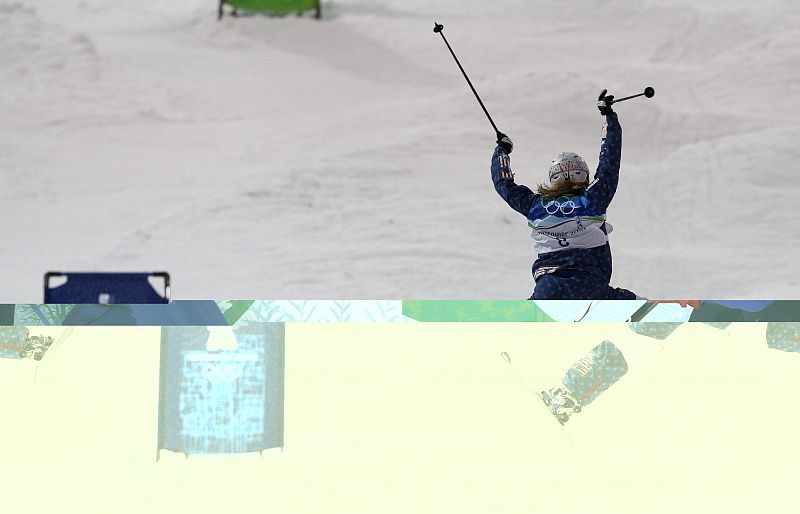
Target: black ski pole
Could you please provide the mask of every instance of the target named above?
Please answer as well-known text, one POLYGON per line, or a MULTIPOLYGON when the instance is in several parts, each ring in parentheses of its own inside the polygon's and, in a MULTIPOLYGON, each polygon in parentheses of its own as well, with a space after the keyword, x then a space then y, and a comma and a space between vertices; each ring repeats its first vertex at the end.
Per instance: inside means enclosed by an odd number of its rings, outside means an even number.
POLYGON ((433 31, 440 34, 457 64, 468 84, 475 96, 499 138, 501 133, 500 133, 476 91, 466 73, 444 35, 443 30, 444 26, 436 22, 433 31))
POLYGON ((646 87, 643 93, 638 94, 616 99, 612 103, 612 104, 627 100, 641 96, 644 96, 648 98, 652 98, 655 93, 654 88, 650 87, 646 87))

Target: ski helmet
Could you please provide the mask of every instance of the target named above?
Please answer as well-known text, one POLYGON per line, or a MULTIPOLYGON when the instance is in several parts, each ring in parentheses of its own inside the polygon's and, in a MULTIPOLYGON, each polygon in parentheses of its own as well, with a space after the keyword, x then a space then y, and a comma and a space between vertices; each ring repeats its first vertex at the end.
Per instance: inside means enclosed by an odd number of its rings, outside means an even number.
POLYGON ((575 183, 582 183, 584 184, 589 182, 589 169, 587 164, 582 157, 575 153, 571 152, 561 152, 554 157, 549 168, 549 180, 551 186, 557 186, 567 181, 575 183))

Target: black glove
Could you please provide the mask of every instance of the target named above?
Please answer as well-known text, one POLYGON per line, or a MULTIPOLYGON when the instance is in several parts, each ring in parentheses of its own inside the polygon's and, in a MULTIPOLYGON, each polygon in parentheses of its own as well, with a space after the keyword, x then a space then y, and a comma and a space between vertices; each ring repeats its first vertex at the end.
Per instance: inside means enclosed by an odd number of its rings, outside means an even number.
POLYGON ((611 106, 613 104, 614 96, 610 95, 606 96, 607 91, 605 88, 601 93, 598 98, 597 106, 600 112, 603 116, 613 113, 611 106))
POLYGON ((498 131, 497 136, 497 144, 505 150, 507 154, 511 153, 513 148, 513 144, 510 138, 506 135, 498 131))

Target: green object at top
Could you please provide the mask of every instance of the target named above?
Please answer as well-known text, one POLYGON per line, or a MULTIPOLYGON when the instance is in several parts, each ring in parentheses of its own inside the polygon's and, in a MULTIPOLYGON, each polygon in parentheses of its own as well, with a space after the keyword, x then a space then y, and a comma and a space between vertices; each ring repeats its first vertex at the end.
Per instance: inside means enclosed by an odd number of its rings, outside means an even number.
POLYGON ((403 301, 403 314, 417 321, 424 322, 550 322, 554 320, 543 311, 532 301, 516 300, 484 301, 459 301, 455 300, 423 301, 403 301))
POLYGON ((224 0, 225 4, 237 9, 248 11, 268 12, 279 13, 290 13, 313 9, 319 7, 319 0, 224 0))

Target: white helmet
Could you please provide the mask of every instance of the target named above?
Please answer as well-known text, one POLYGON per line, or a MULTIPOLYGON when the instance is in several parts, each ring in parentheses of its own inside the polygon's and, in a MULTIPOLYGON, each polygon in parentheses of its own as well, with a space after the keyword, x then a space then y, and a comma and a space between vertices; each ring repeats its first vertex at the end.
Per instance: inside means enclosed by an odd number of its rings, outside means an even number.
POLYGON ((561 152, 554 157, 549 169, 549 180, 551 186, 557 186, 567 181, 578 184, 587 184, 589 181, 589 169, 587 163, 578 154, 570 152, 561 152))

